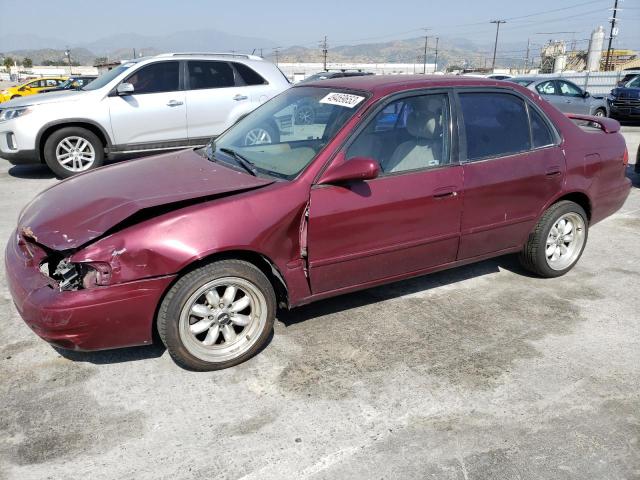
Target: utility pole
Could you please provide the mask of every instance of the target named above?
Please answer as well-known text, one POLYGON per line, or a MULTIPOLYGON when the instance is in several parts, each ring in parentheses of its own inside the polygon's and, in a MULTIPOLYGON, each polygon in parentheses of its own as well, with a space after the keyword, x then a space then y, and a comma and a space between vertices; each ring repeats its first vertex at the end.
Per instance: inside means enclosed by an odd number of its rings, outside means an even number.
POLYGON ((65 57, 66 55, 68 60, 69 66, 69 72, 70 76, 72 72, 72 67, 71 52, 69 48, 67 46, 67 48, 64 53, 65 53, 65 57))
POLYGON ((278 65, 279 57, 279 50, 283 47, 274 47, 273 50, 274 53, 276 66, 278 65))
POLYGON ((435 55, 435 59, 434 63, 435 65, 434 70, 434 74, 437 70, 438 66, 438 49, 439 37, 436 37, 435 55))
POLYGON ((529 62, 530 46, 530 39, 529 37, 527 43, 526 56, 524 66, 524 72, 522 73, 526 74, 527 72, 529 62))
POLYGON ((324 66, 323 70, 327 72, 327 58, 328 50, 327 37, 325 34, 323 42, 322 40, 320 45, 323 55, 323 66, 324 66))
POLYGON ((506 23, 506 20, 493 20, 489 22, 495 24, 496 24, 496 34, 494 46, 492 65, 492 72, 494 71, 495 67, 495 62, 496 56, 497 46, 499 31, 500 24, 505 23, 506 23))
POLYGON ((618 0, 614 0, 613 15, 611 19, 611 27, 605 63, 605 71, 609 71, 609 65, 611 53, 612 41, 614 36, 617 36, 617 28, 615 27, 617 18, 618 0))
MULTIPOLYGON (((424 51, 423 62, 423 74, 426 74, 426 65, 427 55, 428 35, 425 35, 424 51)), ((424 31, 427 32, 432 29, 428 28, 423 28, 424 31)))

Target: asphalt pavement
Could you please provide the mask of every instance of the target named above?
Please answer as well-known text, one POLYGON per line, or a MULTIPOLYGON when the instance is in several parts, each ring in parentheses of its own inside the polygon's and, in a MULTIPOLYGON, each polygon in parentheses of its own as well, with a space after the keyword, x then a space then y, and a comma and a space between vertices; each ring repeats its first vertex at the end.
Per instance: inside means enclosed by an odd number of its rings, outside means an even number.
MULTIPOLYGON (((261 354, 236 368, 210 373, 187 372, 175 365, 161 345, 103 352, 62 354, 35 336, 21 320, 8 293, 2 263, 0 272, 0 479, 337 479, 423 478, 446 479, 640 479, 640 242, 640 180, 629 168, 634 187, 620 212, 593 227, 582 260, 568 275, 555 279, 538 279, 522 271, 513 255, 332 299, 278 315, 273 339, 261 354)), ((0 246, 4 248, 21 208, 39 191, 57 182, 45 167, 12 167, 0 160, 0 246)), ((640 137, 640 127, 628 125, 622 128, 634 160, 640 137)))

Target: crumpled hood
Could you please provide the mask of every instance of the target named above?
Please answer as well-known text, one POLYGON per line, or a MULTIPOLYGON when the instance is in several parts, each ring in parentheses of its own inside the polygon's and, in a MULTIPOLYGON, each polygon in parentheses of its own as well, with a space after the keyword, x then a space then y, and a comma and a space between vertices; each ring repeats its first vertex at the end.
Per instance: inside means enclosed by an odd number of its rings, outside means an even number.
POLYGON ((69 250, 82 246, 142 209, 194 199, 250 189, 271 184, 272 180, 255 177, 207 160, 193 150, 176 152, 124 162, 72 177, 39 194, 22 212, 18 227, 19 231, 45 246, 55 250, 69 250))
POLYGON ((64 91, 43 93, 41 94, 34 94, 16 98, 0 104, 1 109, 45 104, 72 101, 77 101, 87 95, 91 95, 93 92, 77 90, 66 90, 64 91))

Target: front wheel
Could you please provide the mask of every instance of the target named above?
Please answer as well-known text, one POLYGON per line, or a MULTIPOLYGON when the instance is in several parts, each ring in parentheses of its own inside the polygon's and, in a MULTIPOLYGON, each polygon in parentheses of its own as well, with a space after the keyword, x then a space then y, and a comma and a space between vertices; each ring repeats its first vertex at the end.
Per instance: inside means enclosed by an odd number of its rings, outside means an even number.
POLYGON ((271 284, 262 271, 250 263, 238 260, 225 260, 211 263, 188 273, 178 280, 165 297, 158 312, 157 325, 159 334, 173 359, 180 365, 191 370, 203 371, 223 369, 241 363, 256 354, 268 341, 273 328, 276 309, 275 293, 271 284))
POLYGON ((525 268, 543 277, 557 277, 565 274, 577 263, 585 247, 588 235, 588 222, 586 213, 582 207, 572 201, 560 201, 549 208, 539 221, 520 254, 520 262, 525 268))
POLYGON ((606 112, 604 109, 600 108, 594 112, 594 116, 599 117, 604 117, 606 116, 606 112))
POLYGON ((47 139, 44 146, 44 160, 49 167, 59 178, 66 178, 81 172, 101 166, 104 160, 104 147, 100 139, 91 131, 81 127, 66 127, 53 132, 47 139))

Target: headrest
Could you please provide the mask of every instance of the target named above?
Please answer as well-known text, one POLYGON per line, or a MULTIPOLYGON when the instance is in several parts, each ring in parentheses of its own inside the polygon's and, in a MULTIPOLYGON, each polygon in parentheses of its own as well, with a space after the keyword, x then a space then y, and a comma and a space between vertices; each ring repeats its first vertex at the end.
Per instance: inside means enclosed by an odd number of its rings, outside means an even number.
POLYGON ((410 135, 420 138, 429 140, 434 138, 440 133, 442 116, 442 99, 434 97, 420 97, 413 100, 413 111, 407 116, 407 130, 410 135))

